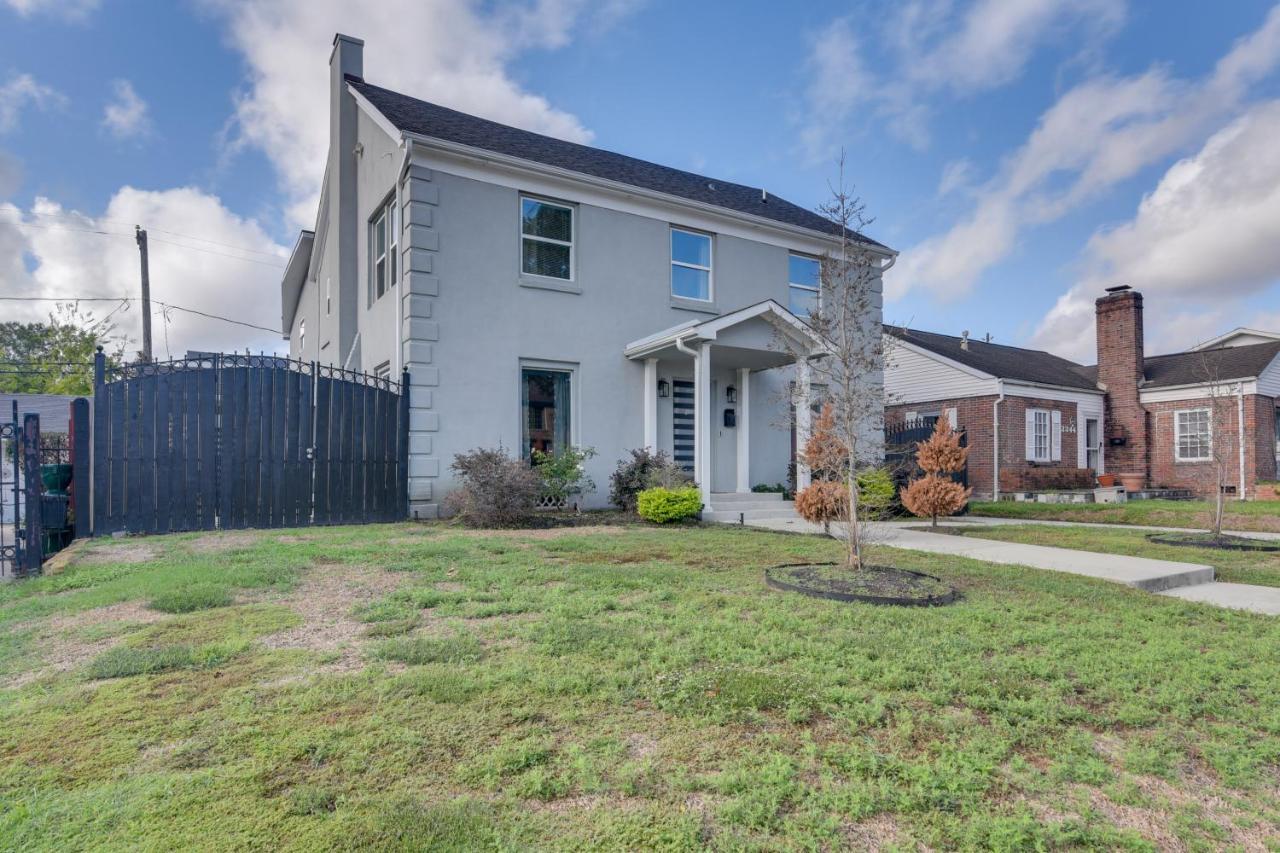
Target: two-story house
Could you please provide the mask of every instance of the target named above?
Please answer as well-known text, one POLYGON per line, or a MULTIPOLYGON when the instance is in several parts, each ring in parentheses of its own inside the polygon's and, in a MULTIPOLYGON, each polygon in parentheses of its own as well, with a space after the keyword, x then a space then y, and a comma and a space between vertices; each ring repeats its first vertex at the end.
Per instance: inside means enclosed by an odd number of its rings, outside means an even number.
MULTIPOLYGON (((459 451, 502 444, 514 455, 574 445, 598 450, 588 473, 601 485, 626 451, 644 446, 667 451, 695 476, 711 509, 718 494, 748 491, 756 483, 785 481, 793 453, 789 408, 808 391, 807 355, 796 362, 778 335, 822 349, 799 316, 818 294, 818 260, 841 245, 829 220, 758 188, 726 182, 510 127, 380 88, 363 79, 362 41, 338 34, 330 59, 330 145, 316 228, 297 241, 282 283, 283 322, 292 357, 410 378, 410 508, 422 517, 434 516, 450 486, 449 462, 459 451)), ((895 252, 858 235, 884 270, 895 252)), ((805 431, 810 406, 796 403, 798 433, 805 431)), ((866 334, 878 334, 881 321, 878 298, 866 334)), ((878 430, 884 413, 868 412, 868 426, 878 430)), ((587 501, 603 505, 607 487, 587 501)))

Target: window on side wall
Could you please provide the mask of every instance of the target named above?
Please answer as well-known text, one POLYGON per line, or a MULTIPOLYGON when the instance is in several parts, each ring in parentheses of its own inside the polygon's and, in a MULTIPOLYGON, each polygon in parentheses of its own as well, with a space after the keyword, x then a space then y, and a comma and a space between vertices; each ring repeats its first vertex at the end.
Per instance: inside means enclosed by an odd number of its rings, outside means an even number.
POLYGON ((395 201, 393 195, 375 214, 370 225, 370 247, 372 292, 375 302, 394 286, 397 278, 397 251, 395 201))
POLYGON ((712 276, 713 258, 712 241, 710 235, 672 227, 671 232, 671 296, 679 298, 710 302, 712 298, 712 276))
POLYGON ((789 310, 798 317, 805 318, 818 309, 820 302, 820 264, 819 259, 793 254, 789 258, 789 310))
POLYGON ((1211 435, 1210 409, 1194 409, 1175 412, 1175 453, 1178 461, 1205 461, 1211 458, 1212 435, 1211 435))
POLYGON ((373 372, 375 376, 380 379, 390 379, 391 370, 390 361, 385 361, 375 367, 373 372))
POLYGON ((299 343, 298 358, 305 358, 306 336, 306 327, 305 318, 299 322, 299 343))
POLYGON ((568 205, 521 195, 521 272, 525 274, 568 281, 573 279, 574 269, 574 208, 568 205))
POLYGON ((545 453, 558 453, 572 444, 572 392, 573 370, 566 369, 525 366, 521 368, 521 404, 522 454, 527 460, 535 450, 545 453))

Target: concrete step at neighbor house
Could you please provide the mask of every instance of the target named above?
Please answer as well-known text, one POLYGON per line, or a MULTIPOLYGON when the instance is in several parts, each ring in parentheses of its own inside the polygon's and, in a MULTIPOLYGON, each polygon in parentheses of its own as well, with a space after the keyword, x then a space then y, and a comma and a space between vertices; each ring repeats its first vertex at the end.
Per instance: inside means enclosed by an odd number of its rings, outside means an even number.
POLYGON ((718 507, 713 499, 712 509, 702 511, 702 520, 707 521, 734 524, 765 520, 798 518, 792 501, 761 502, 757 504, 745 503, 727 504, 721 503, 718 507))

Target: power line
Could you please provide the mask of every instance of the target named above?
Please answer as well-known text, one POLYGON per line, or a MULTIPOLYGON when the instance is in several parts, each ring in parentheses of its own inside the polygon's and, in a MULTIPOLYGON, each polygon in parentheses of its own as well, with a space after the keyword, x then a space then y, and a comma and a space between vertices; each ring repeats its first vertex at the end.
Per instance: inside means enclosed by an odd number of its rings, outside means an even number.
MULTIPOLYGON (((249 258, 195 246, 190 246, 175 241, 158 238, 152 238, 152 242, 164 243, 188 250, 254 263, 278 269, 284 269, 286 265, 282 263, 272 263, 254 258, 249 258)), ((24 222, 13 222, 7 223, 19 227, 52 230, 74 233, 82 233, 113 237, 133 238, 132 234, 84 228, 76 228, 61 224, 53 225, 46 225, 24 222)), ((226 245, 237 250, 255 252, 260 251, 242 247, 230 246, 230 244, 219 244, 214 241, 204 241, 220 245, 226 245)), ((173 233, 159 229, 155 229, 167 233, 173 233)), ((198 240, 202 238, 189 237, 198 240)), ((178 235, 185 237, 189 235, 178 235)))
MULTIPOLYGON (((43 297, 21 296, 0 296, 0 301, 93 302, 135 302, 140 301, 140 297, 121 296, 115 297, 43 297)), ((252 323, 168 303, 152 300, 152 304, 166 308, 196 315, 211 319, 243 326, 280 335, 282 330, 269 328, 252 323)))
MULTIPOLYGON (((206 238, 165 229, 148 226, 147 231, 166 234, 231 249, 265 255, 279 260, 279 255, 275 252, 227 243, 206 238)), ((25 211, 13 210, 9 212, 45 217, 63 222, 66 214, 56 214, 33 211, 25 211)), ((128 227, 133 227, 133 223, 113 219, 99 218, 94 218, 94 222, 117 224, 128 227)), ((36 226, 32 227, 50 227, 48 226, 36 226)))

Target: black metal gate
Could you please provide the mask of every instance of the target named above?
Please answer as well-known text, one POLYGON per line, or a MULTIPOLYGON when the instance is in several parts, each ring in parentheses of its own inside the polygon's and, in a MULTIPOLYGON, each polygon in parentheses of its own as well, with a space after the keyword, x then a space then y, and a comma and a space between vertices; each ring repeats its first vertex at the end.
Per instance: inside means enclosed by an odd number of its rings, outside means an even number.
POLYGON ((138 363, 108 370, 100 353, 95 365, 94 450, 94 536, 116 532, 163 533, 190 530, 279 527, 400 520, 407 517, 408 374, 400 381, 275 356, 209 355, 161 363, 138 363))
MULTIPOLYGON (((933 434, 938 417, 930 416, 914 420, 885 426, 885 451, 886 465, 892 472, 897 483, 901 486, 923 474, 916 464, 915 454, 918 443, 926 440, 933 434)), ((968 483, 967 464, 965 469, 950 475, 951 479, 967 487, 968 483)), ((967 447, 967 432, 962 429, 956 429, 962 447, 967 447)))

